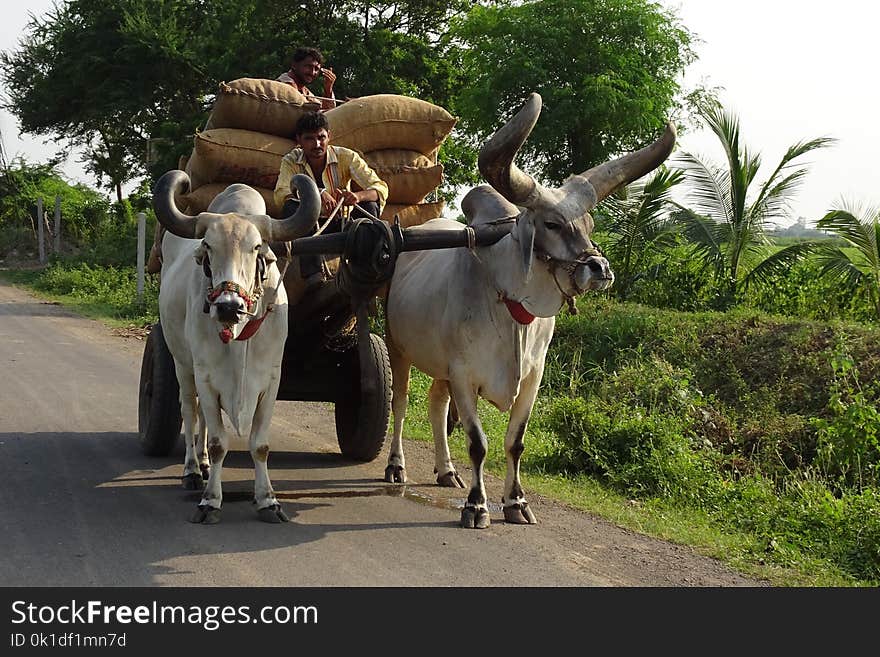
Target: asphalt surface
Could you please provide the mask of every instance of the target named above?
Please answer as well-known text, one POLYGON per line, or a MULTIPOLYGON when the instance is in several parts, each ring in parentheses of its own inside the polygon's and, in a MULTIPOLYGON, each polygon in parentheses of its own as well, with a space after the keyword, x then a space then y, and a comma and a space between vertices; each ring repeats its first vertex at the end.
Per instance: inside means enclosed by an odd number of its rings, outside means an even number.
MULTIPOLYGON (((687 548, 642 536, 526 491, 540 523, 536 526, 506 526, 497 503, 491 507, 492 527, 482 531, 460 529, 457 518, 466 493, 434 486, 430 448, 424 443, 406 441, 407 465, 412 481, 403 487, 382 482, 387 446, 377 460, 364 464, 343 460, 336 444, 332 407, 328 404, 277 402, 268 467, 276 491, 292 521, 275 525, 259 522, 251 503, 253 468, 243 442, 225 462, 223 519, 219 525, 207 526, 188 523, 200 496, 181 487, 183 443, 166 459, 143 456, 137 439, 137 396, 143 341, 34 298, 17 289, 0 284, 0 504, 0 586, 756 586, 763 585, 687 548)), ((500 481, 489 479, 490 500, 501 499, 500 481)), ((466 482, 470 474, 465 464, 458 464, 466 482)))

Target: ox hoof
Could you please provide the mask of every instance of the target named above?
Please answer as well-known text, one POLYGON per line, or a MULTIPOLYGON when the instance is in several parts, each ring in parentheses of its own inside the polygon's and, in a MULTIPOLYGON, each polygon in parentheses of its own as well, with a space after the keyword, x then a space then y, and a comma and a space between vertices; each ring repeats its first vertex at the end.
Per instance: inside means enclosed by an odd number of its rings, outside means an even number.
POLYGON ((442 487, 457 488, 464 488, 465 486, 457 471, 453 470, 442 475, 438 476, 436 480, 438 485, 442 487))
POLYGON ((490 524, 490 519, 487 509, 474 507, 464 507, 461 513, 461 527, 466 528, 486 529, 490 524))
POLYGON ((528 502, 521 502, 503 508, 505 522, 515 524, 537 524, 536 517, 529 507, 528 502))
POLYGON ((259 520, 264 522, 276 524, 285 522, 289 522, 289 518, 283 510, 280 504, 277 504, 257 510, 257 513, 259 520))
POLYGON ((204 480, 202 475, 198 473, 190 473, 183 476, 182 481, 183 488, 187 490, 202 490, 205 485, 204 480))
POLYGON ((384 477, 384 481, 388 483, 407 483, 405 467, 393 465, 388 465, 385 470, 384 477))
POLYGON ((216 524, 220 522, 220 509, 204 505, 206 506, 199 506, 195 514, 190 518, 190 522, 197 524, 216 524))

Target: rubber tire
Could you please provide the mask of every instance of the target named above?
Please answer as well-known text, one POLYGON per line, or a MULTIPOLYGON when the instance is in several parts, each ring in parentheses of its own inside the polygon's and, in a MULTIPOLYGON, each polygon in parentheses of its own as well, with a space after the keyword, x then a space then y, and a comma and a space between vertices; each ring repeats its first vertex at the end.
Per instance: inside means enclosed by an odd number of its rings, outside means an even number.
POLYGON ((335 420, 338 443, 343 456, 356 461, 367 462, 375 460, 382 450, 387 434, 391 409, 391 369, 387 348, 381 337, 370 334, 371 356, 368 363, 369 373, 377 383, 377 394, 374 402, 365 404, 360 394, 346 396, 335 403, 335 420))
POLYGON ((179 439, 182 421, 179 397, 179 387, 176 376, 173 358, 165 342, 161 324, 157 323, 152 327, 145 345, 140 376, 138 407, 138 430, 142 453, 148 456, 168 456, 179 439))

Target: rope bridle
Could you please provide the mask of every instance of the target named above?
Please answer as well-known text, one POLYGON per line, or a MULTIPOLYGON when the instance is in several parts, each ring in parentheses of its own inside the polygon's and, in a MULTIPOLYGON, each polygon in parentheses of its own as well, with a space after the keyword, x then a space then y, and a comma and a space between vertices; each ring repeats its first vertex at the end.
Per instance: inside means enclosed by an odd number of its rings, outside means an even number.
POLYGON ((599 245, 594 242, 592 248, 585 249, 577 259, 569 261, 554 258, 545 252, 535 249, 535 257, 548 264, 553 280, 568 306, 569 314, 574 315, 579 314, 574 300, 577 294, 572 295, 565 291, 559 282, 557 272, 561 271, 567 275, 570 289, 580 292, 579 288, 575 279, 575 273, 580 266, 586 266, 589 257, 605 257, 599 245))

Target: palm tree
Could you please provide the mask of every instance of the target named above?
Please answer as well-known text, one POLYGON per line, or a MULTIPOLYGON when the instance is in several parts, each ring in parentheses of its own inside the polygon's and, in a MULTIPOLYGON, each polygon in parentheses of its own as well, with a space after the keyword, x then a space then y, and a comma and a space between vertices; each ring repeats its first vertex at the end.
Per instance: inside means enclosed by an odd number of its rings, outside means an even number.
POLYGON ((750 284, 766 281, 767 277, 803 257, 815 247, 811 244, 796 244, 773 253, 767 233, 774 219, 781 219, 788 216, 791 200, 807 173, 807 168, 795 168, 794 161, 807 153, 834 143, 834 139, 824 137, 800 142, 790 146, 768 179, 758 189, 756 194, 750 194, 761 164, 760 153, 754 154, 740 142, 740 130, 738 117, 717 104, 709 104, 700 111, 700 115, 719 140, 726 154, 726 167, 706 162, 685 151, 676 159, 688 175, 686 181, 688 206, 678 204, 683 235, 693 244, 695 254, 713 269, 716 283, 720 289, 721 307, 726 308, 734 304, 750 284))
POLYGON ((880 208, 841 200, 836 206, 817 222, 817 229, 828 231, 844 241, 848 248, 844 248, 824 242, 818 247, 818 260, 822 266, 820 275, 834 278, 849 289, 862 291, 868 295, 874 309, 876 318, 880 320, 880 241, 880 208))
POLYGON ((650 264, 651 254, 674 241, 669 213, 672 188, 682 180, 685 172, 661 167, 651 178, 633 183, 605 200, 597 214, 602 220, 602 230, 609 233, 609 239, 605 251, 614 264, 615 276, 614 292, 619 299, 625 300, 633 284, 644 275, 646 266, 650 264))

